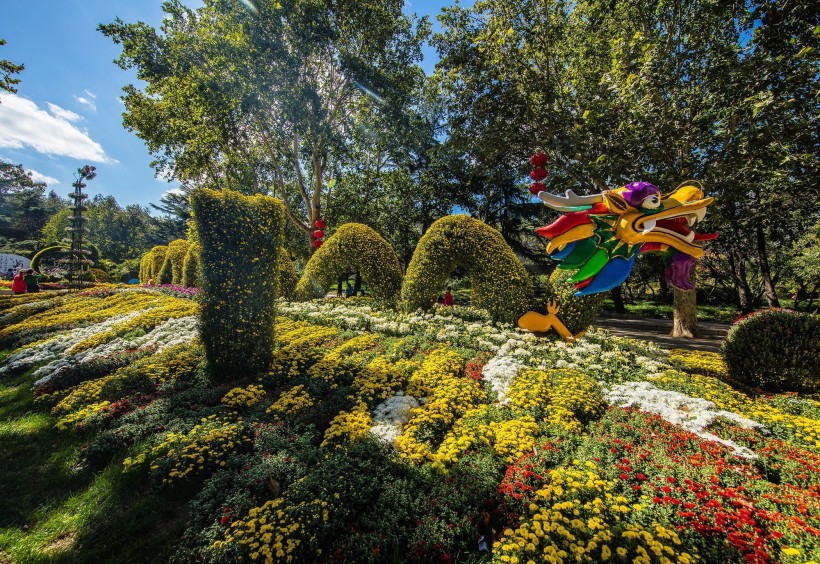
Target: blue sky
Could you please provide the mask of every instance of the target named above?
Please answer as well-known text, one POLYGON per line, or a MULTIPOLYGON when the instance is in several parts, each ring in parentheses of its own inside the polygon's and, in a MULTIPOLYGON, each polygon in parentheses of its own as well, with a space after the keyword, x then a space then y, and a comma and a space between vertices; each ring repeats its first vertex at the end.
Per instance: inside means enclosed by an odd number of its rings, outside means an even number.
MULTIPOLYGON (((0 47, 0 57, 16 64, 26 64, 15 94, 0 93, 0 159, 22 165, 63 197, 69 192, 77 168, 89 163, 97 167, 99 176, 88 184, 88 194, 113 195, 121 205, 156 203, 164 192, 176 185, 154 177, 150 164, 151 158, 141 140, 122 127, 120 94, 123 86, 136 82, 135 73, 123 71, 112 62, 120 53, 120 48, 96 30, 98 24, 111 22, 117 17, 127 22, 142 21, 157 27, 162 19, 162 0, 46 0, 39 2, 8 1, 4 6, 0 37, 7 40, 7 45, 0 47)), ((404 11, 430 15, 437 29, 435 17, 450 0, 416 0, 406 3, 404 11)), ((423 69, 430 73, 436 62, 435 50, 427 47, 423 69)), ((187 0, 186 5, 193 7, 201 6, 200 0, 187 0)))

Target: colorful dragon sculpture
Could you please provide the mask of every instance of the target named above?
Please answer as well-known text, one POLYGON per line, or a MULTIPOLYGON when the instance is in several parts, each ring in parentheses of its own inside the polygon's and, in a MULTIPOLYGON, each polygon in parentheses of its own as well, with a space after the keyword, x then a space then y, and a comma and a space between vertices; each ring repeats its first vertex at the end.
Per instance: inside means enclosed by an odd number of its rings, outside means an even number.
MULTIPOLYGON (((581 296, 604 292, 616 287, 627 279, 639 254, 653 252, 664 254, 667 262, 666 279, 672 285, 683 290, 695 289, 689 278, 695 263, 703 254, 702 242, 717 238, 717 233, 701 234, 693 229, 704 218, 713 198, 705 196, 699 182, 686 181, 668 195, 662 196, 658 188, 649 182, 633 182, 620 188, 595 195, 577 195, 570 189, 562 196, 547 193, 542 181, 546 176, 546 155, 539 153, 530 158, 535 168, 530 176, 535 181, 529 189, 549 207, 565 214, 550 225, 536 229, 537 233, 549 239, 547 250, 551 258, 561 261, 558 268, 578 270, 569 280, 575 284, 576 295, 581 296)), ((557 306, 552 303, 547 315, 530 311, 519 319, 519 326, 530 331, 547 331, 553 328, 569 341, 573 338, 557 317, 557 306)))
POLYGON ((633 182, 623 187, 597 195, 579 196, 569 189, 563 197, 540 191, 537 196, 550 208, 566 213, 550 225, 536 229, 537 233, 549 239, 547 251, 553 259, 562 261, 558 268, 578 270, 569 280, 576 283, 576 295, 587 295, 607 291, 623 283, 629 275, 639 254, 649 252, 664 253, 669 261, 666 276, 670 284, 684 290, 694 289, 689 277, 695 262, 703 253, 702 242, 718 237, 716 233, 704 234, 695 232, 694 226, 703 219, 714 198, 704 197, 704 193, 697 181, 688 181, 666 196, 662 197, 657 187, 647 182, 633 182))

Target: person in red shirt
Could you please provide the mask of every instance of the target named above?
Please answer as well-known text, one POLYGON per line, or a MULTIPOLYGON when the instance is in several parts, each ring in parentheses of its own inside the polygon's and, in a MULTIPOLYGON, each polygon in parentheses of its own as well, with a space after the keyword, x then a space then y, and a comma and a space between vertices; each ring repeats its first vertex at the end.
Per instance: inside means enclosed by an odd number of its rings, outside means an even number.
POLYGON ((443 302, 443 305, 448 306, 453 306, 454 302, 453 297, 451 293, 451 287, 447 285, 446 289, 443 302))
POLYGON ((22 270, 17 272, 16 276, 13 279, 11 289, 14 294, 25 294, 27 289, 24 275, 22 270))

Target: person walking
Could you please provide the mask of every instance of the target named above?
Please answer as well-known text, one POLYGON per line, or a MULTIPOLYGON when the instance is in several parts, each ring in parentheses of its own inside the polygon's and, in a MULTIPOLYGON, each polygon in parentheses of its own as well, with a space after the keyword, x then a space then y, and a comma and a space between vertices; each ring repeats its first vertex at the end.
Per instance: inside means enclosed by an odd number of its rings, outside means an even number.
POLYGON ((453 296, 452 295, 450 286, 447 286, 446 289, 444 297, 443 304, 445 306, 453 306, 454 304, 453 296))
POLYGON ((11 289, 14 295, 21 294, 26 294, 26 288, 25 277, 24 273, 21 269, 13 278, 11 289))
POLYGON ((40 291, 39 282, 40 278, 42 278, 41 274, 35 272, 33 269, 29 268, 26 272, 25 280, 26 290, 27 293, 36 293, 40 291))

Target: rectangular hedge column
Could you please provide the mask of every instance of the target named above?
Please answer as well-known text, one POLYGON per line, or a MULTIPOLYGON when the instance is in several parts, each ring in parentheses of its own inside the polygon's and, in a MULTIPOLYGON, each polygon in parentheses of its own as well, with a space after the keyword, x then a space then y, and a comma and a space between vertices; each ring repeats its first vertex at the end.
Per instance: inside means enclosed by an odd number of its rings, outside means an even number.
POLYGON ((271 362, 274 331, 275 300, 277 296, 279 250, 281 246, 284 221, 284 207, 278 199, 262 195, 246 196, 234 191, 201 189, 193 192, 190 199, 200 246, 200 298, 201 302, 200 333, 205 348, 209 373, 213 381, 228 381, 243 377, 250 377, 268 370, 271 362))

